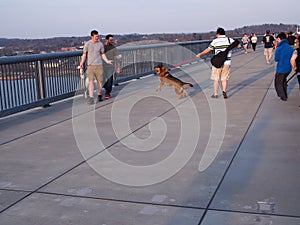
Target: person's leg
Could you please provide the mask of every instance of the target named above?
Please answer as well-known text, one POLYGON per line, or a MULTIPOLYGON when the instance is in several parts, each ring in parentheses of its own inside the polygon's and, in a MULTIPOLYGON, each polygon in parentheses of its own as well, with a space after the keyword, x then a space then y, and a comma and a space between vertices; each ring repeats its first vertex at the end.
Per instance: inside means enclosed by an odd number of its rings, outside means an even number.
POLYGON ((99 95, 97 96, 102 95, 102 85, 101 81, 97 81, 98 88, 97 91, 97 95, 99 95))
POLYGON ((284 88, 284 85, 287 85, 283 83, 285 82, 284 81, 285 74, 280 73, 276 73, 275 75, 274 84, 277 95, 277 96, 281 98, 281 100, 285 101, 287 99, 286 92, 284 88))
POLYGON ((214 96, 218 96, 219 80, 218 82, 218 80, 214 80, 214 96))
POLYGON ((269 52, 267 48, 265 48, 264 51, 265 58, 267 63, 270 61, 268 61, 269 57, 269 52))
POLYGON ((214 92, 212 96, 213 98, 217 98, 218 96, 218 94, 219 82, 222 69, 220 68, 218 68, 212 67, 211 81, 212 79, 214 83, 213 84, 213 92, 214 92))
POLYGON ((92 98, 93 98, 94 94, 94 66, 88 66, 87 70, 88 84, 89 97, 92 98))
POLYGON ((243 44, 244 50, 246 54, 247 52, 247 44, 243 44))
POLYGON ((106 94, 110 94, 112 90, 113 80, 113 76, 111 76, 105 83, 103 87, 105 88, 105 90, 106 94))
POLYGON ((230 65, 224 65, 222 68, 222 70, 220 78, 222 85, 222 93, 224 98, 226 99, 227 97, 227 91, 228 81, 230 77, 230 65))
POLYGON ((227 92, 227 90, 228 80, 222 80, 222 90, 223 92, 227 92))
POLYGON ((269 56, 268 61, 271 62, 273 55, 273 48, 269 48, 269 56))
POLYGON ((286 99, 288 98, 287 93, 287 78, 289 74, 290 73, 286 73, 283 75, 283 79, 282 83, 284 92, 286 99))
POLYGON ((98 87, 97 93, 98 97, 98 101, 102 101, 102 87, 103 73, 103 69, 102 64, 101 66, 97 66, 96 76, 98 87))

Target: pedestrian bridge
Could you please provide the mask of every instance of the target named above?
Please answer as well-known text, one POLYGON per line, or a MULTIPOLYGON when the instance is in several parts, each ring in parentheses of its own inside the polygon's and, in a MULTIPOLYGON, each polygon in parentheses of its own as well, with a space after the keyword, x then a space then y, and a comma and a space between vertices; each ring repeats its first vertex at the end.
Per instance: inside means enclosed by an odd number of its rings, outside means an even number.
POLYGON ((283 102, 277 97, 273 85, 275 63, 268 65, 265 61, 261 46, 256 53, 238 53, 233 56, 228 92, 228 99, 211 99, 212 83, 209 79, 210 75, 210 66, 208 61, 194 62, 171 70, 173 75, 194 84, 194 88, 186 88, 189 97, 179 100, 171 87, 164 87, 160 93, 155 91, 158 81, 157 76, 152 74, 137 80, 118 85, 113 89, 112 98, 91 106, 86 104, 86 99, 81 95, 54 103, 48 108, 39 107, 1 118, 0 125, 0 224, 11 225, 19 224, 26 225, 38 224, 107 225, 247 225, 251 224, 268 225, 300 225, 300 138, 300 99, 297 81, 293 79, 288 86, 289 101, 283 102))

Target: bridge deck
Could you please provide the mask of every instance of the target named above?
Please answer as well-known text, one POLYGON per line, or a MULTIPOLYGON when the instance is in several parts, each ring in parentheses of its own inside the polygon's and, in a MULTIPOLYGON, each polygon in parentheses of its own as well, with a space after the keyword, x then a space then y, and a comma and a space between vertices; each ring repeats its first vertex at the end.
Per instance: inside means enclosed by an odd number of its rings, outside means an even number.
POLYGON ((164 87, 161 92, 155 92, 155 86, 159 84, 156 76, 151 76, 114 88, 112 98, 92 106, 87 106, 82 96, 59 102, 47 108, 39 108, 0 119, 0 224, 7 225, 57 224, 120 225, 152 225, 156 224, 173 225, 247 225, 251 224, 270 225, 300 225, 300 137, 300 102, 298 86, 295 78, 288 85, 289 98, 287 102, 283 102, 276 96, 273 84, 275 64, 266 65, 261 48, 257 53, 239 54, 233 57, 232 69, 227 100, 210 98, 211 93, 210 68, 205 62, 195 63, 173 70, 173 74, 194 84, 194 88, 187 88, 189 97, 178 101, 171 87, 164 87))

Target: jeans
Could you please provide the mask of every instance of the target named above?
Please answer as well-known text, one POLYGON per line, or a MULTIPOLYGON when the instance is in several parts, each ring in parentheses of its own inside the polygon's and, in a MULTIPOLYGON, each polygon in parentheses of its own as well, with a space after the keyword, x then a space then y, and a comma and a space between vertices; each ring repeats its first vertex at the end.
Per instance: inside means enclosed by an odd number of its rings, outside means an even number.
POLYGON ((112 90, 113 80, 113 75, 115 71, 115 68, 110 66, 104 66, 103 69, 103 78, 105 83, 103 87, 104 88, 105 88, 106 93, 109 94, 110 94, 112 90))
POLYGON ((113 80, 113 76, 111 76, 106 82, 103 87, 104 87, 106 93, 110 94, 112 90, 113 80))

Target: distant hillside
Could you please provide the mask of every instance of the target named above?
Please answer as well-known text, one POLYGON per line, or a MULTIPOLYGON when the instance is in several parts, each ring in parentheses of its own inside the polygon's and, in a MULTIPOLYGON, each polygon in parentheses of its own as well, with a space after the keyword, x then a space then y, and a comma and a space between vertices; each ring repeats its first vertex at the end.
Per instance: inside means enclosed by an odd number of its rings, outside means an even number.
POLYGON ((300 27, 299 25, 293 24, 285 24, 279 23, 281 24, 267 24, 259 25, 245 26, 241 28, 237 28, 233 30, 228 32, 234 34, 238 36, 242 36, 244 33, 248 33, 248 34, 253 32, 257 34, 257 35, 261 35, 265 34, 266 30, 270 30, 271 33, 288 32, 293 31, 291 32, 296 32, 298 26, 299 27, 300 27))
MULTIPOLYGON (((84 37, 60 37, 45 39, 12 39, 0 38, 0 56, 7 56, 21 54, 33 54, 45 52, 71 51, 81 48, 84 42, 90 39, 89 35, 84 37)), ((215 31, 209 31, 204 33, 171 33, 149 34, 128 34, 120 35, 116 34, 114 35, 117 45, 129 45, 135 44, 132 42, 137 42, 147 44, 162 42, 176 42, 181 41, 204 40, 215 38, 215 31)), ((258 35, 263 35, 267 29, 273 32, 285 32, 296 31, 298 25, 292 24, 264 24, 262 25, 256 25, 246 26, 226 31, 227 35, 234 37, 241 37, 245 33, 250 33, 254 32, 258 35)))

